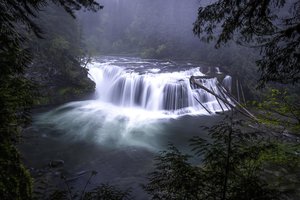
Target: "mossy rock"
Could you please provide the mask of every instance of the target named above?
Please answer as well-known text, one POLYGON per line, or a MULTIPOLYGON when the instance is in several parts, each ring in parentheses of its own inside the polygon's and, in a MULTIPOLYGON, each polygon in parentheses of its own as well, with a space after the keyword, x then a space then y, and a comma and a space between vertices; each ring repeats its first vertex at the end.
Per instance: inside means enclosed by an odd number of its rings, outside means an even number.
POLYGON ((0 161, 0 200, 27 200, 32 198, 32 181, 29 172, 25 168, 20 159, 20 155, 15 146, 11 144, 7 143, 2 143, 0 146, 0 152, 1 156, 0 161))
POLYGON ((70 101, 79 100, 93 93, 95 89, 95 84, 92 80, 87 77, 88 74, 86 69, 84 69, 80 67, 73 67, 67 70, 65 74, 61 75, 61 74, 54 77, 49 82, 43 83, 43 86, 39 86, 40 96, 35 99, 34 105, 39 106, 54 104, 60 104, 65 103, 70 101))

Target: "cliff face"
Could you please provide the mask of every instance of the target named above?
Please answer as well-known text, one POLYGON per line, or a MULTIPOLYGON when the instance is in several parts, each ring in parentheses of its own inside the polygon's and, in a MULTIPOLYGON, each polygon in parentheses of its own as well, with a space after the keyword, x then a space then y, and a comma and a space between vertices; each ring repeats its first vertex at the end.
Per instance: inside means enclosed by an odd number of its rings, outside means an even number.
POLYGON ((95 84, 92 80, 88 78, 88 69, 81 67, 80 63, 76 60, 69 59, 68 62, 63 62, 59 65, 56 63, 51 62, 51 60, 36 59, 32 65, 27 72, 27 77, 31 79, 35 83, 38 95, 35 99, 34 103, 36 106, 47 105, 52 105, 65 103, 70 101, 77 100, 84 98, 93 93, 95 88, 95 84))
POLYGON ((27 78, 31 79, 35 84, 38 94, 35 99, 34 104, 37 105, 48 105, 65 103, 74 100, 82 99, 94 91, 95 85, 88 77, 88 69, 81 67, 85 65, 82 61, 86 54, 85 47, 82 42, 82 35, 80 25, 76 20, 66 13, 64 9, 50 3, 39 15, 37 23, 43 32, 42 38, 38 38, 30 34, 27 35, 28 39, 26 45, 30 50, 33 61, 26 73, 27 78))

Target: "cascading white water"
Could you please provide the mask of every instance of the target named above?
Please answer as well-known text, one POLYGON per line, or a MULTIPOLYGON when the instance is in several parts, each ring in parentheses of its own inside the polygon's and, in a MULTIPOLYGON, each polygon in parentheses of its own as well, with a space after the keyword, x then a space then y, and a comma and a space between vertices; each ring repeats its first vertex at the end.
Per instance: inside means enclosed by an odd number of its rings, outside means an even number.
POLYGON ((223 79, 222 83, 226 89, 230 92, 231 92, 232 82, 232 77, 227 75, 227 77, 226 75, 224 79, 223 79))
MULTIPOLYGON (((199 67, 192 68, 187 70, 176 72, 167 72, 157 73, 158 69, 149 69, 141 73, 107 63, 103 64, 95 62, 89 66, 89 72, 91 77, 96 83, 96 88, 97 100, 105 102, 111 103, 117 106, 124 107, 141 108, 150 111, 164 111, 165 113, 182 114, 204 114, 208 112, 197 102, 200 101, 211 113, 221 111, 227 107, 219 103, 213 95, 203 90, 204 89, 191 88, 189 80, 191 76, 204 76, 199 67)), ((202 79, 201 84, 219 94, 219 91, 216 85, 217 78, 211 79, 202 79)))
MULTIPOLYGON (((219 111, 228 109, 221 101, 218 102, 215 97, 202 89, 191 87, 190 82, 190 76, 203 76, 199 67, 190 63, 167 62, 155 60, 147 60, 135 58, 111 57, 100 57, 88 66, 90 77, 96 82, 96 89, 95 98, 90 100, 73 102, 68 103, 41 115, 35 119, 35 125, 39 127, 44 127, 42 132, 47 135, 58 137, 63 140, 72 141, 74 140, 96 142, 109 147, 136 146, 154 150, 159 148, 161 141, 162 135, 169 134, 168 129, 173 126, 186 126, 181 124, 184 119, 182 116, 191 115, 193 120, 195 115, 207 115, 219 111)), ((216 85, 217 79, 213 78, 211 79, 198 79, 202 85, 218 94, 221 94, 216 85)), ((230 77, 228 76, 223 83, 226 88, 230 88, 230 77)), ((189 125, 192 131, 193 125, 189 125)), ((182 129, 178 127, 178 132, 182 129)))

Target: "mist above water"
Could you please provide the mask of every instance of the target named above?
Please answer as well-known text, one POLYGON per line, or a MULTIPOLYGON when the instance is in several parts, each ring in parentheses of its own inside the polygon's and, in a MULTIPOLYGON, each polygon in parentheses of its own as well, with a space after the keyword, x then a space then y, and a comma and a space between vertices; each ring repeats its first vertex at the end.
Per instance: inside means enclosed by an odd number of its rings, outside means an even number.
MULTIPOLYGON (((129 58, 124 60, 111 60, 102 63, 96 62, 90 64, 90 76, 96 83, 96 92, 98 101, 111 103, 119 107, 134 108, 156 112, 160 111, 163 114, 175 117, 185 114, 207 114, 207 111, 197 102, 199 101, 211 112, 218 112, 222 111, 221 106, 213 95, 206 92, 201 89, 190 87, 190 76, 206 76, 200 71, 200 67, 193 66, 181 67, 178 64, 170 62, 165 62, 141 60, 137 60, 133 58, 129 58), (174 67, 177 71, 174 72, 174 67)), ((217 81, 216 77, 209 79, 201 79, 201 84, 206 87, 211 89, 218 94, 217 81)), ((217 72, 220 73, 219 68, 216 68, 217 72)), ((224 103, 222 107, 226 108, 224 103)))
MULTIPOLYGON (((105 146, 115 147, 128 146, 135 146, 142 147, 153 150, 159 148, 162 143, 160 139, 164 134, 168 134, 166 130, 171 126, 171 121, 177 120, 180 124, 180 118, 187 115, 193 116, 210 115, 197 101, 202 102, 202 105, 212 112, 221 112, 222 109, 214 96, 201 89, 191 88, 189 81, 190 75, 202 76, 201 68, 188 62, 184 63, 178 63, 170 61, 148 60, 136 58, 112 57, 105 57, 103 58, 94 60, 88 67, 90 76, 96 83, 96 93, 92 100, 73 102, 64 105, 47 113, 41 115, 36 118, 35 124, 41 127, 51 127, 50 132, 46 131, 45 136, 56 137, 70 141, 84 141, 95 142, 105 146)), ((209 88, 213 88, 217 93, 216 82, 218 80, 214 79, 203 79, 202 84, 209 88)), ((223 109, 227 108, 223 105, 223 109)))

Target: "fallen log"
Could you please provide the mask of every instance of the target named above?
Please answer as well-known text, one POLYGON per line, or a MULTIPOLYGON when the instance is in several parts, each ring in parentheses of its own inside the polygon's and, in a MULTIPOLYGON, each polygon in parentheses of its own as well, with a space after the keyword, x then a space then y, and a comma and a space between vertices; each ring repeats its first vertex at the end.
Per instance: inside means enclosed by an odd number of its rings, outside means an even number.
POLYGON ((211 114, 211 111, 208 110, 196 97, 194 97, 197 102, 210 114, 211 114))
POLYGON ((247 113, 250 117, 256 121, 258 121, 258 119, 249 111, 235 99, 233 95, 228 92, 225 88, 218 83, 216 84, 219 89, 220 87, 222 91, 224 91, 227 96, 231 97, 231 98, 236 105, 240 107, 243 111, 247 113))
MULTIPOLYGON (((218 98, 216 98, 217 101, 219 105, 223 112, 224 112, 224 110, 218 98)), ((215 92, 211 86, 211 88, 212 92, 216 93, 215 92)))
MULTIPOLYGON (((207 88, 200 83, 199 83, 195 80, 195 76, 191 76, 190 80, 190 84, 195 85, 199 88, 211 94, 220 100, 225 104, 229 106, 232 109, 237 111, 247 117, 252 119, 256 121, 258 121, 256 117, 251 113, 243 106, 229 93, 222 87, 220 83, 218 83, 216 84, 220 92, 220 94, 222 90, 230 99, 232 101, 236 104, 235 105, 231 104, 223 94, 223 97, 222 97, 214 92, 215 91, 212 91, 207 88), (224 97, 226 98, 223 98, 224 97)), ((198 99, 197 101, 199 102, 198 99)))

